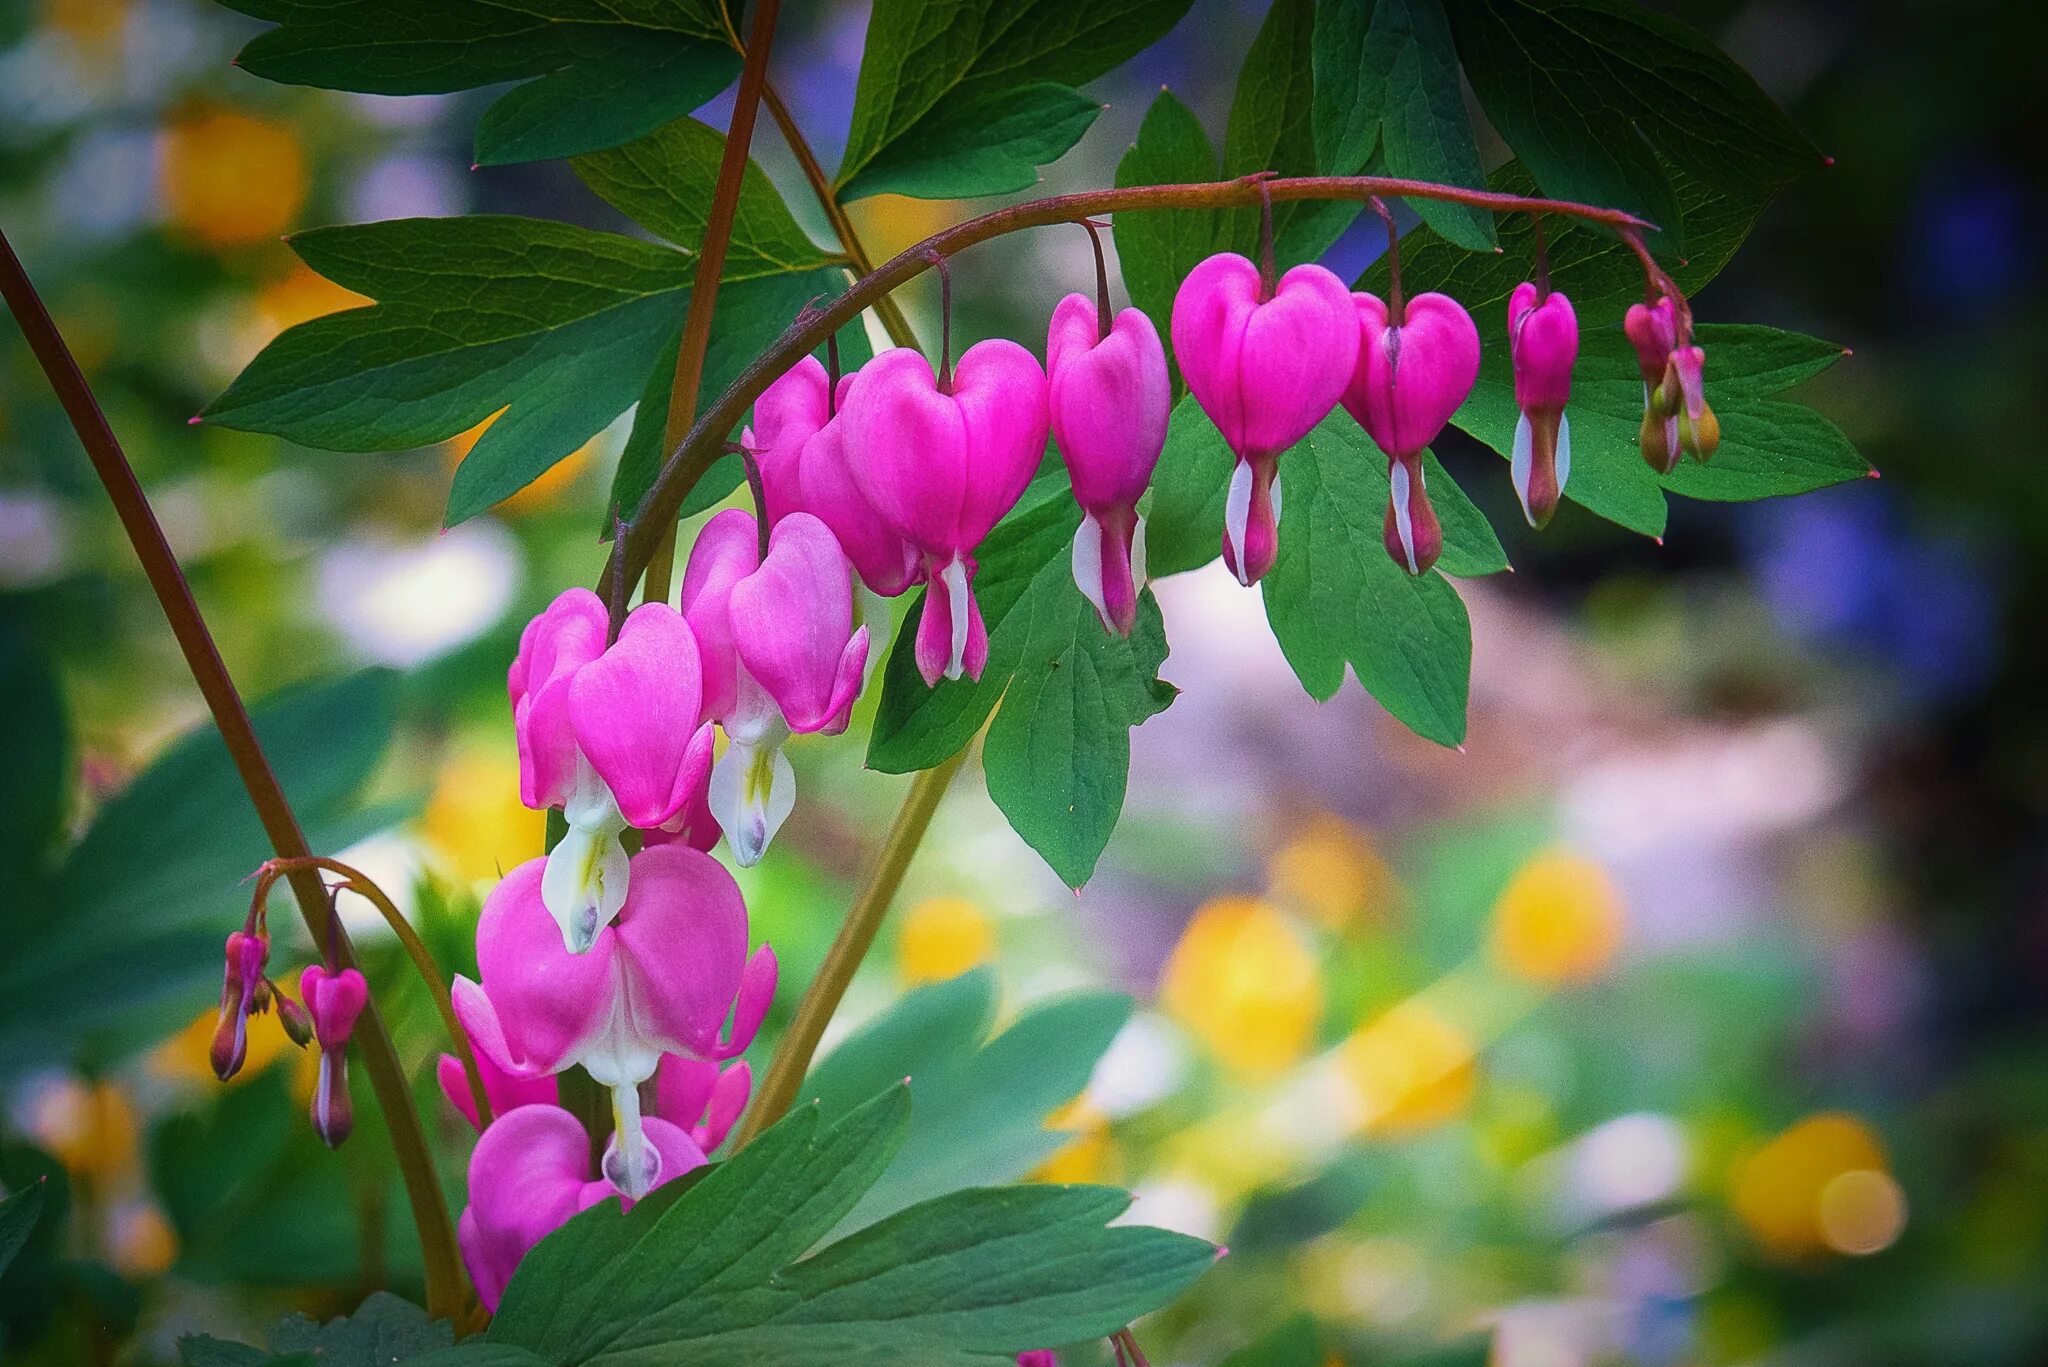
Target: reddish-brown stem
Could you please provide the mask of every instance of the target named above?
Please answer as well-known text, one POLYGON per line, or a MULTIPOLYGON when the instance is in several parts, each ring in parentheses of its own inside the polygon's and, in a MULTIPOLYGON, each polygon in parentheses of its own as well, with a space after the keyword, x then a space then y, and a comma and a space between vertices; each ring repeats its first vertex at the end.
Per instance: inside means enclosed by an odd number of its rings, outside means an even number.
POLYGON ((1113 325, 1113 314, 1105 257, 1100 235, 1103 226, 1090 219, 1085 218, 1078 221, 1087 231, 1091 242, 1095 267, 1098 340, 1107 340, 1113 325))
POLYGON ((1399 232, 1392 212, 1380 197, 1374 196, 1369 201, 1370 206, 1382 220, 1386 228, 1388 240, 1387 255, 1389 274, 1388 323, 1397 328, 1405 322, 1405 300, 1400 265, 1399 232))
POLYGON ((827 401, 828 418, 836 416, 837 391, 841 377, 841 364, 837 334, 829 335, 826 341, 828 386, 826 395, 827 401))
MULTIPOLYGON (((752 134, 763 91, 780 0, 755 0, 743 67, 697 262, 689 304, 683 327, 664 434, 664 449, 674 449, 689 431, 696 410, 716 300, 744 176, 749 163, 752 134)), ((666 601, 673 575, 676 529, 672 521, 646 567, 645 602, 666 601)))
POLYGON ((1337 199, 1362 200, 1377 195, 1442 200, 1499 213, 1543 212, 1580 219, 1620 232, 1654 226, 1626 211, 1395 178, 1367 176, 1276 178, 1254 176, 1225 182, 1127 187, 1056 196, 1004 207, 942 230, 874 269, 821 309, 808 310, 713 403, 671 452, 629 524, 626 536, 615 540, 605 576, 638 577, 695 481, 722 451, 725 438, 767 385, 862 311, 929 268, 933 260, 1011 232, 1102 214, 1157 209, 1252 207, 1266 194, 1275 202, 1337 199))
POLYGON ((1539 303, 1551 293, 1550 273, 1543 217, 1541 213, 1530 214, 1534 248, 1534 259, 1535 281, 1539 303))
POLYGON ((741 445, 739 449, 748 486, 754 503, 757 532, 757 563, 766 561, 768 555, 771 529, 764 478, 758 457, 752 449, 741 445))
POLYGON ((951 366, 950 327, 952 315, 952 298, 950 270, 944 255, 936 250, 929 254, 930 265, 938 272, 940 279, 942 336, 940 361, 936 374, 936 387, 941 394, 951 393, 951 366))
POLYGON ((1271 299, 1276 291, 1278 278, 1275 254, 1272 197, 1266 181, 1262 179, 1258 183, 1259 189, 1260 223, 1259 232, 1261 300, 1271 299))
MULTIPOLYGON (((64 409, 110 499, 172 629, 276 854, 291 860, 311 857, 304 834, 265 756, 242 701, 146 495, 77 364, 4 233, 0 231, 0 290, 64 409)), ((441 1186, 400 1061, 373 1000, 359 1018, 355 1038, 389 1129, 421 1243, 430 1313, 451 1319, 465 1308, 465 1279, 441 1186)), ((313 868, 295 870, 289 877, 304 922, 317 944, 329 932, 329 910, 323 885, 313 868)), ((343 967, 356 961, 347 936, 335 927, 334 956, 343 967)))

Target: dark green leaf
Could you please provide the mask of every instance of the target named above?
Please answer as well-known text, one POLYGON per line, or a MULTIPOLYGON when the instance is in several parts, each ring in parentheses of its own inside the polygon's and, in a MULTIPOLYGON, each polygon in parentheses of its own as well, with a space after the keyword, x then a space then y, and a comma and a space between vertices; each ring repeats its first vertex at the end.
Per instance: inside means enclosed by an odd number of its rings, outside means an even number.
POLYGON ((1307 1314, 1297 1314, 1223 1360, 1219 1367, 1320 1367, 1326 1360, 1321 1331, 1315 1320, 1307 1314))
MULTIPOLYGON (((1834 424, 1806 407, 1769 398, 1774 393, 1812 377, 1840 358, 1841 348, 1814 338, 1763 327, 1707 324, 1696 331, 1707 352, 1707 397, 1723 427, 1720 450, 1706 466, 1687 460, 1662 481, 1644 462, 1638 449, 1643 387, 1632 349, 1617 327, 1585 332, 1567 414, 1571 426, 1572 463, 1566 495, 1604 517, 1653 536, 1662 533, 1665 491, 1716 501, 1740 501, 1804 492, 1869 475, 1869 466, 1834 424)), ((1499 452, 1510 452, 1516 416, 1511 371, 1503 344, 1487 347, 1479 383, 1454 422, 1499 452)))
POLYGON ((395 450, 446 439, 505 409, 462 462, 451 491, 448 521, 452 525, 515 492, 598 432, 637 398, 663 344, 679 325, 692 275, 688 256, 629 238, 529 218, 481 217, 400 220, 309 232, 292 239, 294 248, 319 273, 380 302, 303 323, 275 339, 203 414, 226 427, 276 433, 307 445, 345 451, 395 450))
POLYGON ((1229 1247, 1249 1255, 1301 1246, 1343 1227, 1380 1185, 1384 1159, 1377 1151, 1366 1150, 1346 1153, 1306 1181, 1291 1187, 1254 1191, 1228 1236, 1229 1247))
POLYGON ((4 718, 0 718, 0 810, 0 909, 0 923, 33 903, 44 880, 65 806, 70 768, 69 721, 57 681, 48 664, 13 625, 0 620, 0 697, 8 700, 4 718))
POLYGON ((350 0, 224 0, 234 8, 280 25, 250 42, 236 60, 243 69, 273 81, 382 94, 441 93, 540 77, 507 93, 486 112, 477 131, 476 160, 487 165, 573 155, 636 138, 706 102, 733 80, 740 68, 714 0, 531 0, 513 7, 486 0, 350 0))
POLYGON ((802 1095, 819 1101, 828 1119, 907 1078, 914 1106, 909 1131, 897 1160, 840 1226, 857 1229, 919 1200, 967 1185, 986 1185, 1024 1177, 1070 1138, 1045 1126, 1048 1114, 1083 1091, 1095 1065, 1129 1016, 1130 999, 1115 993, 1081 993, 1037 1004, 997 1037, 988 1039, 997 1006, 994 976, 985 969, 915 991, 838 1046, 808 1077, 802 1095))
MULTIPOLYGON (((1267 170, 1285 176, 1316 174, 1317 167, 1313 68, 1314 0, 1275 0, 1243 62, 1229 118, 1223 158, 1223 175, 1232 178, 1267 170)), ((1320 257, 1362 209, 1357 202, 1300 200, 1272 205, 1276 263, 1281 270, 1320 257)), ((1218 245, 1256 258, 1260 209, 1228 210, 1218 245)))
POLYGON ((0 1201, 0 1275, 4 1275, 7 1268, 26 1243, 41 1214, 43 1206, 43 1183, 38 1181, 10 1194, 0 1201))
MULTIPOLYGON (((1344 0, 1320 0, 1315 22, 1316 136, 1320 168, 1329 174, 1356 174, 1370 155, 1375 139, 1360 127, 1370 119, 1387 175, 1475 188, 1485 186, 1477 143, 1463 99, 1459 65, 1441 0, 1376 0, 1366 25, 1363 6, 1344 0)), ((1496 243, 1492 213, 1442 201, 1419 199, 1411 202, 1424 221, 1458 244, 1476 251, 1490 251, 1496 243)))
POLYGON ((1697 32, 1630 0, 1477 0, 1452 7, 1452 29, 1469 78, 1491 120, 1547 194, 1632 210, 1664 228, 1659 249, 1673 256, 1693 255, 1691 223, 1660 160, 1704 181, 1717 193, 1749 201, 1758 208, 1794 177, 1819 164, 1819 155, 1748 74, 1697 32))
POLYGON ((381 1291, 371 1294, 352 1315, 319 1324, 300 1314, 280 1320, 269 1332, 270 1347, 279 1354, 302 1353, 311 1355, 327 1367, 376 1367, 413 1359, 454 1344, 453 1327, 445 1320, 432 1320, 424 1309, 395 1295, 381 1291))
MULTIPOLYGON (((579 157, 572 164, 577 175, 597 194, 650 232, 692 251, 699 249, 713 199, 725 144, 725 136, 694 119, 678 119, 650 135, 615 148, 579 157)), ((722 279, 725 284, 768 275, 811 272, 838 259, 817 247, 800 228, 778 191, 751 159, 742 178, 722 279)))
MULTIPOLYGON (((1347 663, 1363 685, 1391 714, 1426 738, 1451 747, 1463 741, 1470 660, 1470 623, 1456 590, 1436 571, 1411 577, 1385 551, 1381 530, 1389 492, 1384 457, 1345 412, 1328 418, 1280 461, 1285 498, 1278 561, 1262 583, 1267 614, 1279 644, 1309 694, 1327 700, 1341 687, 1347 663)), ((1448 504, 1452 485, 1438 466, 1430 492, 1440 507, 1448 504)), ((1457 553, 1462 563, 1484 563, 1487 552, 1466 547, 1457 553)), ((1454 525, 1445 519, 1446 559, 1454 525)))
MULTIPOLYGON (((1151 210, 1114 215, 1113 226, 1120 271, 1132 304, 1146 313, 1165 336, 1175 295, 1182 280, 1195 265, 1223 247, 1218 235, 1226 227, 1225 217, 1212 210, 1151 210)), ((1214 182, 1222 174, 1214 151, 1196 116, 1169 91, 1159 93, 1143 120, 1136 140, 1117 165, 1116 184, 1119 188, 1142 185, 1214 182)), ((1177 364, 1169 346, 1168 359, 1177 393, 1181 385, 1177 364)))
POLYGON ((177 1342, 182 1367, 263 1367, 276 1361, 270 1353, 250 1345, 195 1334, 180 1337, 177 1342))
POLYGON ((1078 140, 1098 111, 1074 89, 1112 69, 1165 34, 1188 8, 1189 0, 1103 0, 1080 6, 1065 0, 878 0, 871 11, 852 124, 837 182, 848 200, 888 191, 930 198, 964 197, 1025 189, 1036 180, 1036 168, 1059 157, 1078 140))

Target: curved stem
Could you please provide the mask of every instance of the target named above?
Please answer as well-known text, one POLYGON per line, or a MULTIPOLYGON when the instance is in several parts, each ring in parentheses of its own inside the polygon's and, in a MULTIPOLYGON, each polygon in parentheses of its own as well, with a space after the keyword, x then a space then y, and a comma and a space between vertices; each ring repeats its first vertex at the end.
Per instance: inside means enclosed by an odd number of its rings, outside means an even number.
POLYGON ((1261 174, 1223 182, 1126 187, 1050 197, 1001 208, 940 231, 868 273, 823 309, 808 310, 705 412, 671 453, 630 522, 627 537, 615 541, 605 574, 633 579, 644 570, 691 487, 722 450, 724 439, 767 385, 866 308, 929 268, 933 254, 949 256, 972 245, 1022 229, 1068 222, 1095 214, 1161 209, 1250 207, 1268 196, 1275 202, 1390 196, 1442 200, 1499 213, 1546 212, 1606 226, 1623 236, 1653 225, 1621 210, 1395 178, 1370 176, 1274 178, 1261 174))
MULTIPOLYGON (((689 431, 697 405, 718 290, 750 152, 752 138, 781 0, 756 0, 744 62, 697 262, 690 299, 683 326, 664 432, 664 448, 673 449, 689 431)), ((666 601, 673 576, 677 532, 673 518, 645 569, 644 602, 666 601)), ((614 616, 611 628, 615 636, 620 620, 614 616)))
POLYGON ((789 1028, 783 1036, 734 1139, 731 1152, 736 1152, 786 1113, 797 1096, 823 1033, 873 940, 945 790, 965 758, 965 749, 916 776, 825 960, 805 992, 789 1028))
MULTIPOLYGON (((265 756, 242 701, 146 495, 84 377, 4 233, 0 231, 0 291, 58 397, 110 499, 165 614, 275 852, 286 859, 311 856, 304 834, 265 756)), ((360 1016, 355 1035, 392 1140, 421 1244, 429 1312, 451 1319, 463 1310, 467 1283, 439 1179, 400 1061, 374 1001, 360 1016)), ((289 879, 305 925, 318 943, 329 921, 323 883, 312 869, 292 872, 289 879)), ((336 959, 343 967, 354 964, 354 951, 345 934, 335 935, 336 959)))
POLYGON ((325 870, 343 879, 338 888, 359 894, 379 912, 405 950, 434 1001, 464 1071, 481 1128, 489 1124, 493 1115, 470 1040, 453 1007, 449 988, 429 950, 389 896, 362 871, 323 855, 268 860, 260 873, 255 896, 260 903, 277 876, 305 869, 325 870))

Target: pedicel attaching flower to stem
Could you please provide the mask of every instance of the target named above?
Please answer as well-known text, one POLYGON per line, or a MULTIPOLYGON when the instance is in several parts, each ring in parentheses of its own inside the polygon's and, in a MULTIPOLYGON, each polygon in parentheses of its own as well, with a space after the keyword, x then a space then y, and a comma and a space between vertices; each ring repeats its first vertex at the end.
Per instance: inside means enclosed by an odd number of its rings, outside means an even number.
POLYGON ((1442 551, 1442 529, 1427 494, 1422 456, 1470 392, 1478 374, 1481 350, 1477 328, 1465 308, 1444 294, 1428 292, 1404 301, 1400 275, 1398 236, 1390 210, 1376 198, 1371 204, 1386 223, 1389 242, 1390 290, 1386 301, 1363 291, 1352 296, 1360 339, 1354 372, 1343 395, 1343 405, 1389 457, 1390 498, 1382 535, 1391 557, 1411 574, 1422 574, 1433 566, 1442 551))
POLYGON ((1511 453, 1512 480, 1528 523, 1539 530, 1550 522, 1569 477, 1571 461, 1570 426, 1565 410, 1579 344, 1577 317, 1568 298, 1551 289, 1541 215, 1533 216, 1536 245, 1536 279, 1518 284, 1508 304, 1508 334, 1519 415, 1511 453))
POLYGON ((1097 224, 1083 219, 1095 251, 1097 295, 1069 294, 1056 305, 1048 328, 1047 363, 1050 426, 1084 517, 1072 548, 1075 580, 1109 630, 1128 637, 1136 623, 1138 595, 1145 581, 1143 523, 1137 509, 1163 449, 1172 400, 1164 348, 1152 320, 1138 308, 1127 308, 1112 318, 1106 268, 1097 224))
POLYGON ((979 679, 988 654, 987 631, 972 589, 976 548, 1021 496, 1043 456, 1049 426, 1046 375, 1030 351, 1007 339, 987 339, 967 349, 955 367, 950 362, 950 277, 939 257, 942 289, 942 356, 936 375, 923 355, 904 347, 885 352, 864 366, 848 388, 840 410, 854 481, 884 522, 919 551, 927 592, 915 640, 915 662, 928 685, 947 677, 979 679))
POLYGON ((1275 281, 1270 197, 1261 181, 1262 264, 1230 252, 1211 256, 1191 269, 1175 296, 1170 327, 1174 352, 1191 392, 1237 456, 1225 508, 1222 548, 1225 563, 1243 586, 1255 583, 1269 571, 1277 556, 1281 493, 1277 462, 1281 454, 1303 439, 1339 402, 1355 366, 1360 341, 1349 293, 1336 275, 1313 263, 1297 265, 1275 281))
POLYGON ((628 827, 652 830, 685 820, 708 775, 713 745, 712 727, 702 717, 702 670, 696 638, 680 614, 662 603, 645 604, 628 615, 616 641, 606 646, 607 609, 594 593, 578 588, 565 591, 526 627, 508 677, 520 758, 522 801, 532 809, 562 808, 569 830, 548 856, 544 895, 565 944, 575 953, 589 949, 598 931, 617 914, 627 894, 628 859, 620 838, 628 827))

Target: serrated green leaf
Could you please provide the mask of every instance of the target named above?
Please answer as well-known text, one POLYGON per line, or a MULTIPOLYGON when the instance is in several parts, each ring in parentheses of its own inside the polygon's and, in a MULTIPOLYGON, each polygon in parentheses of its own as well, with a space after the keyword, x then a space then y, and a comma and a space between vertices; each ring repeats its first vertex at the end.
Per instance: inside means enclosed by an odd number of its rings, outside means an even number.
POLYGON ((1073 89, 1112 69, 1165 34, 1188 8, 1189 0, 1105 0, 1082 6, 1062 0, 878 0, 871 11, 849 138, 837 181, 846 200, 888 191, 930 198, 955 198, 1023 189, 1035 181, 1037 168, 1069 150, 1092 121, 1096 107, 1073 89))
MULTIPOLYGON (((1325 701, 1341 687, 1347 663, 1380 705, 1418 734, 1450 747, 1464 740, 1471 643, 1468 617, 1456 590, 1435 570, 1413 577, 1394 564, 1383 546, 1382 525, 1388 497, 1385 457, 1346 413, 1329 417, 1281 460, 1284 500, 1278 561, 1262 582, 1267 617, 1286 657, 1310 695, 1325 701)), ((1444 503, 1449 483, 1441 479, 1429 489, 1434 500, 1444 503)))
MULTIPOLYGON (((1235 91, 1225 138, 1223 175, 1233 178, 1264 170, 1287 176, 1316 174, 1317 152, 1314 119, 1314 0, 1275 0, 1244 60, 1235 91)), ((1276 263, 1280 270, 1320 257, 1362 209, 1358 202, 1301 200, 1272 205, 1276 263)), ((1256 257, 1261 210, 1250 208, 1224 211, 1225 227, 1218 233, 1219 246, 1256 257)))
MULTIPOLYGON (((1147 314, 1165 335, 1178 285, 1196 264, 1218 250, 1227 220, 1214 210, 1148 210, 1114 215, 1113 226, 1120 273, 1133 305, 1147 314)), ((1120 188, 1143 185, 1214 182, 1222 174, 1214 151, 1196 116, 1170 91, 1161 91, 1147 111, 1135 142, 1118 163, 1115 184, 1120 188)), ((1178 365, 1169 346, 1168 360, 1176 393, 1181 387, 1178 365)))
MULTIPOLYGON (((1440 0, 1379 0, 1367 5, 1345 0, 1318 0, 1314 29, 1315 133, 1319 171, 1347 176, 1362 171, 1378 149, 1385 175, 1474 187, 1485 186, 1476 140, 1463 101, 1459 64, 1440 0)), ((1459 205, 1417 198, 1410 203, 1426 222, 1469 250, 1491 250, 1495 244, 1493 214, 1459 205)))
POLYGON ((539 77, 510 91, 486 112, 477 131, 476 161, 485 165, 573 155, 636 138, 706 102, 732 81, 741 67, 714 0, 528 0, 514 7, 485 0, 350 0, 223 0, 233 8, 279 25, 247 44, 236 63, 250 73, 278 82, 390 95, 450 92, 539 77))
POLYGON ((267 1336, 273 1351, 280 1354, 308 1354, 327 1367, 376 1367, 412 1360, 454 1344, 454 1330, 447 1320, 433 1320, 424 1309, 391 1293, 373 1292, 352 1315, 318 1323, 301 1314, 280 1319, 267 1336))
POLYGON ((1116 993, 1078 993, 1037 1003, 999 1035, 989 1039, 997 1004, 994 974, 981 969, 913 992, 848 1038, 812 1071, 801 1095, 818 1101, 827 1119, 907 1078, 913 1104, 910 1128, 899 1156, 839 1227, 857 1230, 914 1202, 968 1185, 985 1185, 1022 1178, 1071 1137, 1046 1126, 1048 1114, 1081 1092, 1100 1058, 1130 1015, 1130 999, 1116 993))
MULTIPOLYGON (((177 1342, 182 1367, 274 1367, 278 1360, 265 1350, 246 1344, 196 1334, 181 1336, 177 1342)), ((311 1363, 311 1358, 301 1360, 311 1363)))
POLYGON ((1547 194, 1635 211, 1665 229, 1653 246, 1673 256, 1693 255, 1693 228, 1662 164, 1666 161, 1721 193, 1760 205, 1797 175, 1820 164, 1817 152, 1747 74, 1708 40, 1684 25, 1628 0, 1478 0, 1452 7, 1452 28, 1467 74, 1492 122, 1547 194))
POLYGON ((275 433, 310 446, 343 451, 397 450, 446 439, 511 406, 480 438, 457 472, 447 520, 452 524, 515 492, 607 425, 636 399, 662 347, 680 323, 691 281, 691 261, 682 253, 624 237, 534 219, 482 216, 392 221, 309 232, 293 239, 293 246, 316 272, 379 301, 291 328, 267 346, 202 416, 229 428, 275 433))
MULTIPOLYGON (((678 119, 647 136, 617 147, 574 159, 573 171, 591 190, 648 231, 690 251, 699 249, 714 197, 726 141, 723 134, 694 119, 678 119)), ((721 284, 784 273, 806 273, 834 263, 838 258, 815 245, 797 223, 779 192, 751 158, 742 177, 721 284)))
MULTIPOLYGON (((1706 466, 1687 460, 1661 480, 1642 460, 1639 447, 1643 387, 1633 351, 1619 329, 1610 327, 1584 333, 1567 416, 1571 425, 1572 467, 1565 495, 1604 517, 1654 536, 1663 531, 1665 491, 1716 501, 1740 501, 1804 492, 1867 476, 1870 468, 1843 434, 1825 418, 1804 406, 1771 399, 1770 395, 1812 377, 1841 357, 1841 349, 1825 341, 1765 327, 1705 324, 1695 334, 1708 353, 1706 395, 1722 425, 1721 448, 1706 466)), ((1504 343, 1486 347, 1479 383, 1453 422, 1499 452, 1510 453, 1516 416, 1511 371, 1504 343)))

